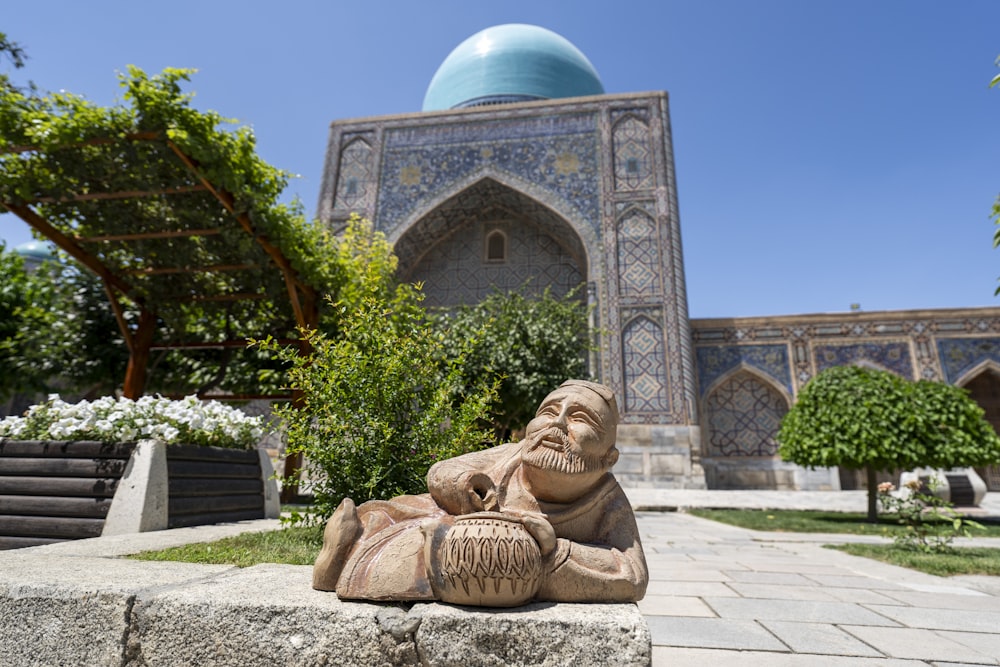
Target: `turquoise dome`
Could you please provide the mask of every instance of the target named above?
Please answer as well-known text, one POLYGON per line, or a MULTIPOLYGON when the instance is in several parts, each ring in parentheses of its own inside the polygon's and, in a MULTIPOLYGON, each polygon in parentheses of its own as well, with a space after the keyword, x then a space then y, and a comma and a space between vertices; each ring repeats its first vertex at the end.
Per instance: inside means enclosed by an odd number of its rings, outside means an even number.
POLYGON ((603 94, 604 89, 596 70, 583 53, 567 40, 554 32, 537 26, 522 24, 507 24, 488 28, 468 38, 452 51, 437 70, 426 91, 423 106, 425 112, 491 104, 603 94))
POLYGON ((31 241, 19 245, 13 248, 12 251, 24 258, 39 261, 53 260, 56 256, 50 245, 39 241, 31 241))

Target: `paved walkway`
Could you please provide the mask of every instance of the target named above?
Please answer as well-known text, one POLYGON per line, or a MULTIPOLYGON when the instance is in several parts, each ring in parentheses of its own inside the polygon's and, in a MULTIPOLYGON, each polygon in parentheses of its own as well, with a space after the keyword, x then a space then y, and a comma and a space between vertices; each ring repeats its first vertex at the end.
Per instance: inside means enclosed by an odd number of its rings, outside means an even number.
MULTIPOLYGON (((878 538, 770 533, 744 530, 677 512, 639 512, 637 516, 650 569, 650 587, 639 607, 647 619, 653 640, 653 667, 760 665, 775 667, 898 665, 1000 665, 1000 577, 936 577, 823 548, 825 543, 878 538)), ((762 492, 649 491, 646 506, 787 507, 864 510, 864 493, 815 494, 762 492)), ((984 511, 1000 516, 1000 502, 988 496, 984 511)), ((1000 547, 1000 540, 976 540, 980 544, 1000 547)), ((642 493, 628 492, 636 506, 642 493)))

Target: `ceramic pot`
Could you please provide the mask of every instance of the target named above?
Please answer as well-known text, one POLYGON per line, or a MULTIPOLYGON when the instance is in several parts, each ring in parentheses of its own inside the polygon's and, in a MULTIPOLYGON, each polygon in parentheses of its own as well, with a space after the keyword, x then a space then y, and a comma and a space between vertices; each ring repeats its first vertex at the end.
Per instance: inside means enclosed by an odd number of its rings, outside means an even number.
POLYGON ((525 604, 535 596, 541 583, 542 561, 539 546, 518 517, 494 512, 482 512, 457 517, 442 541, 437 553, 439 594, 443 602, 463 605, 509 607, 525 604))

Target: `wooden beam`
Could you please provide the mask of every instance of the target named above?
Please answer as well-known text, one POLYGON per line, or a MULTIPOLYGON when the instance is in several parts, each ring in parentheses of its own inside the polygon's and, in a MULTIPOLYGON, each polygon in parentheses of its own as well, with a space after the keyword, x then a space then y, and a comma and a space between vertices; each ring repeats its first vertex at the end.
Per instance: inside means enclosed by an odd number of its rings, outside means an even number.
POLYGON ((130 269, 122 272, 127 275, 159 275, 193 273, 204 273, 238 271, 256 269, 261 268, 257 265, 253 264, 235 264, 231 265, 215 265, 203 267, 153 267, 138 269, 130 269))
POLYGON ((105 235, 86 237, 77 236, 72 238, 79 243, 91 243, 109 241, 119 241, 142 240, 170 238, 208 236, 221 234, 223 230, 216 228, 210 229, 174 230, 123 234, 105 235))
POLYGON ((45 204, 68 203, 91 201, 115 200, 152 197, 157 196, 168 196, 208 191, 203 185, 197 184, 189 186, 184 186, 157 191, 131 191, 99 192, 79 194, 63 197, 44 197, 28 201, 27 204, 45 204))
POLYGON ((165 299, 177 302, 186 303, 213 302, 223 302, 240 301, 261 300, 266 299, 269 295, 257 293, 228 293, 230 294, 207 295, 195 295, 174 297, 165 299))
POLYGON ((3 202, 3 206, 16 215, 49 239, 75 259, 99 276, 104 282, 120 292, 133 298, 141 305, 141 300, 134 297, 132 286, 122 280, 97 258, 84 250, 72 239, 53 226, 29 206, 3 202))
POLYGON ((257 233, 248 217, 245 213, 236 214, 234 196, 227 191, 217 188, 201 175, 197 162, 185 153, 173 142, 167 139, 167 143, 179 158, 201 181, 237 220, 247 233, 251 235, 272 259, 282 272, 292 308, 299 326, 303 328, 308 327, 308 318, 299 297, 300 290, 305 294, 314 295, 315 291, 311 286, 306 285, 297 279, 297 273, 279 248, 271 243, 263 236, 257 233))
POLYGON ((146 309, 141 310, 137 328, 132 338, 133 342, 127 367, 123 390, 123 396, 135 400, 143 395, 147 377, 147 369, 151 345, 157 329, 157 319, 155 315, 146 309))

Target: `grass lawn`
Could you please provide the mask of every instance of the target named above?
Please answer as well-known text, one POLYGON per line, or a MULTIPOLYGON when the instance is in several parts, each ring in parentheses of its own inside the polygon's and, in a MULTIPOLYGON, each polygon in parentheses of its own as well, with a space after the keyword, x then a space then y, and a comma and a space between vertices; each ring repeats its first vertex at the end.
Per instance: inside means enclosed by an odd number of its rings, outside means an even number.
POLYGON ((246 567, 262 563, 276 563, 302 565, 312 565, 322 545, 322 527, 296 527, 273 531, 252 533, 226 538, 210 543, 198 543, 156 551, 149 551, 127 556, 137 560, 177 561, 206 564, 228 564, 240 567, 246 567))
POLYGON ((902 549, 891 544, 845 544, 843 545, 825 545, 829 548, 840 550, 853 555, 865 557, 939 576, 968 575, 983 575, 1000 576, 1000 549, 963 547, 954 549, 945 553, 924 553, 902 549))
MULTIPOLYGON (((906 530, 891 516, 879 516, 879 523, 868 523, 864 513, 832 512, 808 510, 749 510, 727 509, 689 509, 688 514, 754 530, 786 532, 823 533, 843 533, 857 535, 872 535, 890 538, 906 530)), ((1000 525, 996 524, 984 525, 984 530, 971 529, 974 537, 1000 537, 1000 525)))

